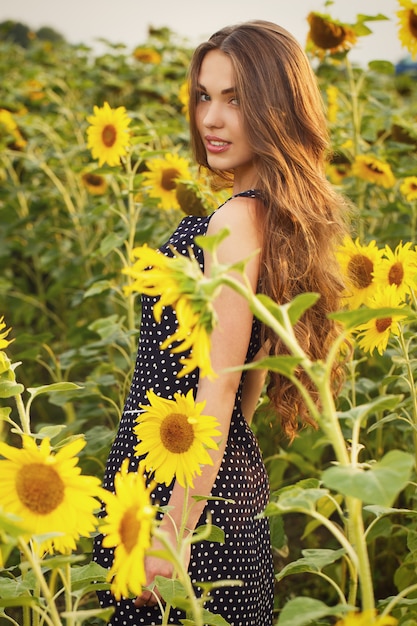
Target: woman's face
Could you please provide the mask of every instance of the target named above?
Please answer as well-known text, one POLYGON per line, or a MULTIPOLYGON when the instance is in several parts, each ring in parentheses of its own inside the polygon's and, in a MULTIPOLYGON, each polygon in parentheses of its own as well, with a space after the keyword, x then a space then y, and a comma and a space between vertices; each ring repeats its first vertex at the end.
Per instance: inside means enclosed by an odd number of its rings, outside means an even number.
POLYGON ((219 50, 212 50, 207 53, 203 60, 198 78, 198 93, 196 113, 197 128, 207 151, 207 160, 210 167, 217 170, 234 172, 234 193, 254 187, 256 183, 253 151, 247 140, 243 125, 243 117, 239 103, 239 96, 236 92, 231 59, 226 54, 219 50))

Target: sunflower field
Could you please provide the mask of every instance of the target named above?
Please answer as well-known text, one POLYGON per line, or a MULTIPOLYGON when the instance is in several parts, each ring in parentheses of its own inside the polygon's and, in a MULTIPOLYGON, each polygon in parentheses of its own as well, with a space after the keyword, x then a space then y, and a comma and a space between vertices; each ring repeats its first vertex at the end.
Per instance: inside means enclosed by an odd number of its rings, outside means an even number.
MULTIPOLYGON (((209 341, 214 322, 211 301, 222 284, 231 280, 221 267, 204 284, 193 259, 162 261, 153 254, 185 215, 207 215, 229 196, 228 191, 214 191, 192 162, 189 149, 186 74, 192 50, 169 29, 150 30, 147 40, 133 50, 104 41, 102 53, 70 44, 48 28, 35 32, 11 22, 0 25, 0 547, 0 624, 20 626, 105 626, 112 611, 100 608, 95 592, 112 587, 114 595, 138 595, 144 583, 143 560, 153 532, 164 542, 149 501, 149 489, 122 464, 114 495, 100 488, 105 462, 121 416, 134 365, 140 319, 139 292, 161 295, 159 315, 164 304, 176 306, 179 323, 176 339, 189 354, 184 371, 197 367, 210 376, 209 341), (116 547, 116 557, 110 574, 92 561, 92 539, 101 522, 107 545, 116 547), (107 515, 99 521, 100 501, 105 502, 107 515), (144 270, 152 264, 156 273, 151 281, 144 270)), ((291 329, 316 296, 308 293, 286 306, 278 306, 236 284, 258 317, 275 328, 292 355, 269 361, 268 366, 292 378, 296 366, 304 367, 321 396, 322 411, 310 407, 318 428, 305 428, 291 444, 284 439, 262 396, 253 423, 270 475, 271 500, 264 514, 270 519, 276 572, 275 617, 276 625, 417 626, 417 395, 416 390, 417 350, 417 70, 398 71, 389 61, 376 60, 363 67, 351 63, 348 52, 386 16, 361 14, 353 24, 340 23, 335 15, 313 12, 306 16, 310 27, 306 48, 321 89, 332 137, 327 176, 352 203, 351 233, 337 253, 347 283, 343 310, 335 314, 344 331, 325 363, 309 363, 291 329), (347 374, 335 406, 329 383, 330 364, 344 349, 347 374)), ((160 580, 165 624, 170 606, 185 608, 188 624, 224 626, 225 620, 208 612, 179 564, 175 580, 160 580)), ((175 416, 192 417, 197 460, 204 464, 217 430, 189 396, 175 399, 175 416)), ((398 0, 398 36, 412 59, 417 57, 417 1, 398 0)), ((176 477, 187 486, 199 468, 178 467, 162 468, 161 482, 176 477)), ((174 409, 150 395, 149 421, 171 414, 174 409)), ((185 521, 179 532, 178 555, 189 541, 185 521)), ((212 541, 222 541, 215 528, 199 529, 212 541)), ((159 465, 154 449, 151 466, 159 465)), ((213 251, 219 242, 206 241, 213 251)))

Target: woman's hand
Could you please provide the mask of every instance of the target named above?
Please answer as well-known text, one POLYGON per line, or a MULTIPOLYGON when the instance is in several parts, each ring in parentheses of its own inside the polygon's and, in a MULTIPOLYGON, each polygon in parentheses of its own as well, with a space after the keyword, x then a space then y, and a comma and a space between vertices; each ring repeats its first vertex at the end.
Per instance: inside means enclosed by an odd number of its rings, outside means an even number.
MULTIPOLYGON (((176 578, 173 562, 151 555, 145 557, 146 586, 152 589, 143 589, 142 594, 135 599, 135 606, 139 608, 146 606, 151 607, 164 602, 154 582, 157 576, 161 576, 170 579, 176 578)), ((160 540, 154 539, 149 552, 166 550, 160 540)), ((189 544, 186 552, 183 565, 186 571, 188 570, 191 550, 189 544)), ((177 550, 174 537, 170 535, 170 540, 175 550, 177 550)))
MULTIPOLYGON (((145 559, 146 583, 146 587, 150 587, 153 589, 143 589, 142 594, 135 599, 135 606, 139 608, 146 606, 152 607, 163 601, 157 588, 154 584, 155 578, 157 576, 161 576, 171 579, 174 572, 174 567, 171 562, 154 556, 147 556, 145 559)), ((159 544, 157 546, 155 541, 150 550, 160 550, 164 548, 159 544)))

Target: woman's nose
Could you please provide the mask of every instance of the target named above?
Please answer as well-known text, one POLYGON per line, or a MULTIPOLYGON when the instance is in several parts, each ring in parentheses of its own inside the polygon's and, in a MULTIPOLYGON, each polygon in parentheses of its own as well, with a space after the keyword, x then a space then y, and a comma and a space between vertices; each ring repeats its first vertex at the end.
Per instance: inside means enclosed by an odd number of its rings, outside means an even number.
POLYGON ((208 108, 207 107, 206 113, 203 120, 204 125, 208 128, 216 127, 217 128, 222 127, 223 121, 221 111, 221 107, 215 103, 212 102, 208 108))

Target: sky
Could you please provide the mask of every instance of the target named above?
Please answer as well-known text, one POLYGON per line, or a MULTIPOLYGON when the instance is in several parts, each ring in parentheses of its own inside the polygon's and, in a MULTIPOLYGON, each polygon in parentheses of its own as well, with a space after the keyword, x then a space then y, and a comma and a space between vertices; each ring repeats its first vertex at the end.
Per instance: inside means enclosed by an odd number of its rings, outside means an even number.
POLYGON ((380 13, 388 17, 388 21, 374 21, 367 24, 374 33, 360 39, 350 54, 351 60, 362 65, 371 60, 380 59, 396 62, 405 56, 407 52, 400 44, 397 34, 397 20, 398 0, 335 0, 331 6, 326 6, 323 0, 232 0, 148 0, 0 0, 0 22, 9 19, 22 22, 34 30, 42 26, 50 26, 62 34, 70 43, 83 43, 99 50, 98 39, 103 38, 114 44, 121 43, 130 48, 145 43, 149 26, 169 28, 192 45, 196 45, 223 26, 251 19, 263 19, 273 21, 288 29, 304 46, 308 30, 307 16, 310 11, 329 12, 333 18, 348 22, 355 22, 357 13, 374 16, 380 13))

